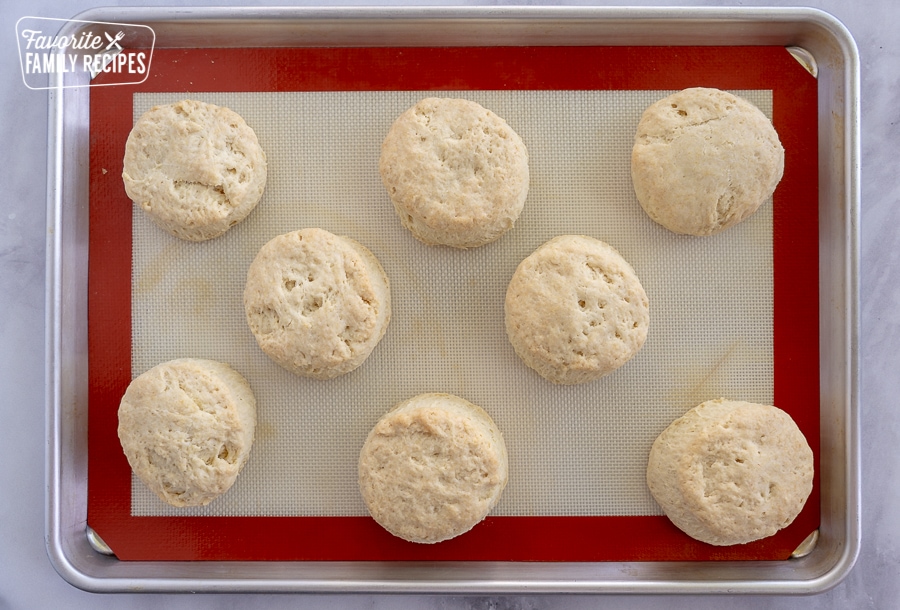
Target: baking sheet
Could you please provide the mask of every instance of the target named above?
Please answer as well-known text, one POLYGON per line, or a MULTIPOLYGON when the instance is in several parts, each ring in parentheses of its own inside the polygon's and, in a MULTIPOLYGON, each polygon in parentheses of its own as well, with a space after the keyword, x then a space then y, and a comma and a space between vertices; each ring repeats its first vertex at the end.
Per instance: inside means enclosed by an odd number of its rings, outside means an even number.
POLYGON ((817 249, 815 179, 815 82, 783 48, 584 48, 168 50, 155 56, 156 81, 130 92, 119 86, 92 91, 91 293, 108 295, 91 303, 89 322, 92 379, 89 522, 122 559, 451 559, 552 561, 762 559, 785 558, 818 524, 818 488, 797 522, 773 538, 740 547, 716 548, 689 540, 660 516, 643 484, 643 463, 653 437, 677 416, 703 400, 723 395, 776 404, 790 412, 818 450, 817 249), (637 205, 630 184, 628 151, 640 111, 668 91, 698 84, 739 91, 771 113, 787 150, 786 175, 771 204, 740 226, 708 239, 673 235, 649 221, 637 205), (377 176, 377 146, 395 116, 425 94, 466 96, 498 112, 522 135, 531 153, 532 187, 517 228, 495 243, 466 252, 423 246, 400 228, 377 176), (426 548, 396 541, 365 517, 355 486, 355 456, 372 423, 395 402, 422 391, 451 391, 484 406, 505 433, 511 456, 511 482, 495 514, 464 537, 426 548), (379 256, 393 282, 394 318, 385 338, 362 368, 343 379, 319 382, 295 378, 264 358, 246 329, 240 299, 246 267, 267 238, 305 226, 318 226, 359 239, 379 256), (560 233, 587 233, 613 244, 634 266, 652 301, 648 343, 634 360, 604 380, 567 389, 549 384, 518 362, 502 331, 502 297, 516 264, 542 242, 560 233), (185 355, 227 360, 248 377, 260 403, 261 427, 253 457, 231 492, 206 509, 171 512, 134 483, 115 439, 115 409, 129 379, 162 360, 185 355), (272 163, 266 194, 255 213, 220 239, 200 244, 182 243, 157 231, 125 198, 119 177, 125 137, 141 107, 191 96, 232 106, 257 130, 272 163), (410 73, 426 57, 431 71, 410 73))
MULTIPOLYGON (((348 535, 376 545, 385 545, 355 518, 130 517, 130 473, 119 452, 96 441, 116 434, 108 415, 130 379, 130 303, 120 286, 130 286, 131 266, 116 232, 130 223, 131 210, 117 179, 122 153, 100 154, 100 149, 120 147, 88 127, 105 124, 112 133, 126 133, 131 124, 131 96, 100 101, 91 88, 49 90, 49 125, 47 323, 47 552, 53 566, 69 584, 94 592, 158 591, 163 592, 410 592, 484 594, 536 592, 813 594, 832 588, 850 572, 860 548, 860 497, 858 355, 858 223, 860 199, 859 100, 859 55, 851 34, 835 17, 810 8, 686 7, 609 7, 201 8, 96 8, 77 16, 81 20, 152 25, 160 49, 249 46, 265 51, 274 47, 431 46, 430 57, 472 45, 556 45, 564 52, 582 45, 629 45, 599 61, 579 61, 554 71, 555 89, 578 89, 570 81, 593 75, 596 90, 609 88, 608 79, 619 80, 618 89, 688 87, 683 69, 701 64, 688 45, 718 45, 704 61, 720 64, 709 80, 721 88, 773 88, 776 126, 805 93, 771 87, 784 65, 776 58, 745 62, 746 44, 758 55, 762 44, 792 48, 817 69, 817 112, 806 115, 787 151, 803 149, 804 173, 819 193, 819 208, 785 215, 778 196, 791 203, 804 197, 809 184, 781 182, 773 216, 775 275, 775 397, 780 404, 810 399, 809 385, 796 382, 819 374, 816 421, 801 421, 801 429, 820 430, 822 450, 816 465, 821 482, 810 501, 822 509, 818 543, 804 558, 787 561, 692 561, 706 556, 684 547, 653 554, 668 533, 657 517, 487 518, 472 547, 443 554, 454 563, 378 561, 386 555, 370 554, 371 561, 298 561, 295 550, 319 542, 341 542, 348 535), (822 306, 810 317, 781 312, 779 287, 797 282, 799 295, 817 295, 822 306), (96 525, 115 549, 136 538, 148 542, 143 552, 108 556, 92 550, 84 523, 96 525), (534 557, 533 532, 549 527, 566 543, 557 555, 541 547, 543 561, 512 562, 513 555, 534 557), (821 349, 810 374, 806 351, 811 326, 817 328, 821 349), (639 46, 670 45, 662 62, 634 56, 639 46), (464 561, 500 544, 514 549, 493 561, 464 561), (785 240, 784 221, 812 229, 814 236, 785 240), (818 239, 818 288, 810 278, 807 254, 818 239), (106 328, 107 348, 98 351, 87 326, 106 328), (223 547, 260 561, 224 562, 223 547), (589 551, 621 547, 603 561, 589 551), (781 376, 786 361, 802 375, 781 376), (90 240, 96 229, 109 231, 106 239, 90 240), (652 550, 639 557, 633 552, 638 545, 652 550), (651 71, 655 82, 648 86, 640 82, 651 71), (508 534, 504 540, 486 535, 499 530, 508 534), (97 259, 106 262, 98 280, 97 259)), ((297 71, 280 74, 264 52, 256 68, 243 70, 231 90, 285 89, 315 80, 297 71)), ((188 74, 167 71, 168 91, 221 91, 228 75, 185 53, 177 60, 195 69, 188 74)), ((493 62, 485 62, 490 79, 469 62, 464 80, 473 89, 502 73, 507 87, 541 88, 532 66, 511 72, 493 62)), ((413 90, 434 86, 401 62, 395 65, 413 90)), ((366 69, 373 87, 387 81, 381 71, 366 69)), ((56 75, 50 85, 67 84, 69 75, 56 75)), ((74 23, 63 30, 76 34, 86 25, 74 23)), ((318 559, 341 559, 319 553, 318 559)))

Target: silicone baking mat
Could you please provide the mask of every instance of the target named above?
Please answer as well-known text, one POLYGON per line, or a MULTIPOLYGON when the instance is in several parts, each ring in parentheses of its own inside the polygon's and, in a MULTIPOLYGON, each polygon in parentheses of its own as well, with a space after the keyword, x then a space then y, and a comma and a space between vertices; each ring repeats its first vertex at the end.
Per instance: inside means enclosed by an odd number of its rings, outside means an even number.
POLYGON ((818 524, 818 490, 795 523, 772 538, 739 547, 715 548, 691 540, 667 522, 645 488, 644 473, 649 445, 667 424, 701 401, 722 396, 779 405, 794 417, 818 454, 816 109, 815 80, 782 48, 581 48, 157 50, 146 85, 93 88, 91 102, 89 523, 122 559, 441 559, 561 561, 785 558, 818 524), (528 145, 532 187, 517 226, 497 242, 469 251, 423 246, 400 226, 376 171, 380 143, 395 116, 429 94, 473 99, 504 117, 528 145), (711 238, 673 235, 645 217, 630 183, 630 152, 635 127, 645 107, 671 91, 690 86, 717 86, 747 98, 772 117, 786 150, 786 174, 771 202, 746 222, 711 238), (356 459, 364 437, 379 416, 400 400, 428 390, 458 394, 486 408, 504 433, 510 455, 510 482, 492 516, 465 536, 437 545, 413 545, 392 537, 367 517, 356 487, 356 459), (241 297, 247 267, 260 247, 275 235, 313 225, 354 237, 378 255, 392 283, 393 319, 384 339, 360 370, 328 382, 298 378, 279 368, 259 351, 244 319, 241 297), (601 381, 566 388, 549 384, 519 362, 505 336, 502 307, 506 286, 518 262, 543 242, 564 232, 590 235, 612 244, 633 264, 651 300, 651 331, 636 359, 601 381), (115 433, 117 403, 131 378, 164 360, 188 356, 227 361, 249 379, 258 400, 259 428, 250 460, 232 490, 205 508, 176 509, 161 502, 131 474, 115 433), (269 159, 269 178, 263 199, 249 218, 218 239, 197 244, 174 239, 155 227, 128 199, 121 184, 121 157, 132 122, 153 105, 188 97, 227 106, 241 114, 257 133, 269 159))

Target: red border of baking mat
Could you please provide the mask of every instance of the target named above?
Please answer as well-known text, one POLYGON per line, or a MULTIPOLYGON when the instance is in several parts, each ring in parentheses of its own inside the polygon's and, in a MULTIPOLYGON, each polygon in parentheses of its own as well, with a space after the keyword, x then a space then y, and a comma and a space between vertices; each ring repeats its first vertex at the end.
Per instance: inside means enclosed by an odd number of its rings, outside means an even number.
MULTIPOLYGON (((676 90, 697 85, 729 89, 773 89, 774 122, 786 150, 785 173, 773 199, 775 404, 789 412, 809 440, 819 465, 817 82, 782 47, 489 47, 465 48, 156 49, 148 78, 143 84, 92 88, 90 115, 90 204, 88 354, 89 361, 88 522, 122 560, 489 560, 512 561, 625 561, 785 559, 819 523, 819 485, 794 523, 768 539, 734 547, 713 547, 688 538, 662 517, 490 517, 463 536, 435 545, 417 545, 394 538, 368 517, 131 517, 130 512, 131 471, 117 440, 117 407, 130 379, 131 204, 121 182, 123 147, 132 125, 132 93, 140 92, 267 91, 536 89, 541 90, 676 90)), ((113 82, 115 75, 101 75, 102 82, 113 82)))

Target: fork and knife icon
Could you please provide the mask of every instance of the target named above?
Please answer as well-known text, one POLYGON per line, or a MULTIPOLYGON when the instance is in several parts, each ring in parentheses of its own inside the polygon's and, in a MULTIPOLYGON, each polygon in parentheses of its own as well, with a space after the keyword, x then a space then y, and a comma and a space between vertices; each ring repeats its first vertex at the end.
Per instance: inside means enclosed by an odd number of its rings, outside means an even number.
POLYGON ((103 32, 109 44, 105 47, 104 51, 110 51, 114 46, 118 52, 121 52, 123 49, 118 43, 125 35, 123 31, 119 31, 114 38, 107 32, 103 32))

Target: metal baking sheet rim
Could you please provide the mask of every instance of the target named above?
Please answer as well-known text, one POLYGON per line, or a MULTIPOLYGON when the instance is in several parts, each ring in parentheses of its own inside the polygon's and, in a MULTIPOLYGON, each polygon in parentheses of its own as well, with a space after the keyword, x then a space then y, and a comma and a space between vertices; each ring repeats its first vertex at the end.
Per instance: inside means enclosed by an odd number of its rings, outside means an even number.
POLYGON ((822 420, 822 518, 818 544, 808 555, 783 562, 432 563, 360 562, 122 562, 93 550, 86 535, 87 409, 86 321, 87 317, 87 186, 88 88, 66 89, 58 79, 49 94, 46 350, 46 545, 52 565, 67 582, 81 589, 98 592, 198 592, 541 593, 741 593, 808 594, 822 592, 840 583, 854 566, 860 547, 860 462, 858 364, 859 136, 859 57, 852 35, 832 16, 816 9, 788 8, 469 7, 449 8, 359 8, 280 8, 94 9, 76 16, 78 20, 153 25, 157 46, 235 46, 226 36, 240 29, 243 47, 255 37, 269 46, 338 44, 360 46, 435 44, 458 46, 481 44, 592 44, 619 45, 774 44, 802 48, 816 61, 819 85, 820 245, 820 372, 822 420))

